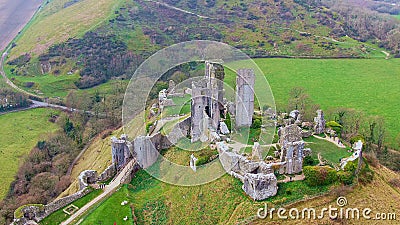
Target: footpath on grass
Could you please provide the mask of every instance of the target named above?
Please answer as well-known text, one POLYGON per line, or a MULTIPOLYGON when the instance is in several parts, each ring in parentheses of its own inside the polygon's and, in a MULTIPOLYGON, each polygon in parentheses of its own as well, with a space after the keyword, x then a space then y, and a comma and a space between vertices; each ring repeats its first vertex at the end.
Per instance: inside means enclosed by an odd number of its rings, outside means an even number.
POLYGON ((106 185, 104 189, 104 192, 94 199, 81 208, 77 211, 69 218, 65 221, 60 224, 62 225, 66 225, 71 223, 84 214, 88 210, 93 206, 100 202, 105 198, 109 196, 113 193, 119 188, 121 184, 123 184, 127 177, 133 170, 135 166, 136 162, 136 159, 132 159, 125 167, 110 183, 110 184, 106 185))

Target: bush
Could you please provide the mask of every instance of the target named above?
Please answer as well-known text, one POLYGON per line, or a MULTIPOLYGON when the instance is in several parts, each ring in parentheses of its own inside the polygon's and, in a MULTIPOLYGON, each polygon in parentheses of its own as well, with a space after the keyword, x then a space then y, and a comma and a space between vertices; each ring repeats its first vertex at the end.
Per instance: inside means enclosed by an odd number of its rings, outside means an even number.
POLYGON ((369 168, 368 164, 364 163, 362 168, 359 174, 358 179, 360 183, 365 184, 371 183, 374 177, 374 172, 369 168))
POLYGON ((342 126, 338 123, 334 121, 330 121, 326 123, 326 127, 328 127, 335 131, 337 135, 338 133, 338 136, 341 132, 342 126))
POLYGON ((353 182, 354 177, 352 173, 343 171, 339 171, 337 172, 338 180, 345 185, 351 185, 353 182))
POLYGON ((360 135, 355 135, 357 136, 354 136, 350 138, 350 142, 352 145, 360 140, 364 143, 365 143, 365 141, 364 137, 360 135))
POLYGON ((227 112, 226 117, 225 121, 224 121, 227 126, 230 132, 231 130, 232 132, 232 124, 231 117, 229 113, 228 114, 227 112))
POLYGON ((358 166, 358 159, 356 160, 347 162, 346 166, 344 167, 344 171, 349 172, 353 174, 354 174, 358 166))
POLYGON ((208 163, 218 154, 217 150, 212 150, 211 148, 207 148, 202 150, 195 156, 198 160, 196 162, 196 166, 204 165, 204 164, 208 163))
POLYGON ((154 123, 150 122, 146 124, 146 132, 149 133, 150 129, 153 124, 154 123))
POLYGON ((337 172, 333 169, 329 167, 328 167, 327 167, 306 166, 303 170, 305 177, 305 181, 307 185, 312 186, 319 186, 331 184, 337 181, 337 172))
POLYGON ((272 144, 273 143, 278 143, 279 141, 279 137, 276 133, 273 138, 272 144))
POLYGON ((254 121, 253 122, 251 126, 252 129, 260 129, 262 124, 262 123, 261 119, 257 118, 252 120, 254 121))
POLYGON ((317 160, 316 160, 310 156, 306 156, 303 161, 303 166, 315 166, 317 164, 317 160))

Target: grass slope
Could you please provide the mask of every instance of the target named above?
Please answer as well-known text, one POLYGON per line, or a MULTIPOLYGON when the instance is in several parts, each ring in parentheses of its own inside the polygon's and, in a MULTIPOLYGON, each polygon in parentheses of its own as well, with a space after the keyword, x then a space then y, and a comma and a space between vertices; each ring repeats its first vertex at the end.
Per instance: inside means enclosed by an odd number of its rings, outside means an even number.
POLYGON ((50 113, 54 110, 44 109, 33 109, 31 110, 11 113, 0 116, 1 131, 0 134, 0 165, 1 175, 0 180, 2 181, 0 185, 0 197, 1 199, 6 195, 10 185, 14 178, 14 177, 18 170, 19 166, 22 162, 25 155, 29 153, 39 140, 44 138, 48 134, 57 130, 57 125, 48 121, 50 113))
POLYGON ((106 168, 112 164, 111 159, 111 137, 114 136, 118 136, 118 137, 122 134, 122 130, 120 129, 115 131, 110 135, 103 139, 100 135, 96 137, 85 151, 74 166, 71 172, 71 177, 72 183, 69 188, 62 193, 59 197, 63 197, 74 193, 78 191, 78 177, 81 172, 87 170, 96 170, 99 174, 103 172, 106 168))
POLYGON ((63 7, 63 3, 68 2, 61 0, 54 0, 45 7, 35 20, 30 23, 28 28, 24 32, 24 33, 16 42, 17 46, 11 51, 10 58, 14 58, 26 52, 29 52, 37 55, 44 52, 53 44, 62 42, 71 37, 79 36, 101 24, 114 12, 114 7, 118 6, 118 1, 114 0, 84 0, 76 3, 66 8, 63 7))

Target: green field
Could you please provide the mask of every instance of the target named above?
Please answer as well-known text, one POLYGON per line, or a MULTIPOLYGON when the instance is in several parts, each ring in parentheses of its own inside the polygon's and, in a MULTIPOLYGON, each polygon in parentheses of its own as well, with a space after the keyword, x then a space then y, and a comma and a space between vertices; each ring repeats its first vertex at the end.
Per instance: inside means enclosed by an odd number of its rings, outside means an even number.
POLYGON ((57 130, 57 125, 48 121, 50 114, 57 111, 46 109, 33 109, 31 110, 0 115, 1 132, 0 139, 0 170, 1 170, 0 199, 1 199, 7 194, 9 187, 23 160, 24 156, 26 156, 37 143, 38 140, 45 138, 47 134, 51 133, 57 130))
MULTIPOLYGON (((70 216, 63 212, 63 210, 65 208, 62 208, 57 211, 53 213, 40 222, 40 225, 50 225, 59 224, 63 221, 69 218, 69 217, 70 216)), ((98 189, 100 190, 95 190, 83 197, 75 201, 68 205, 68 206, 72 204, 75 206, 77 206, 79 208, 83 207, 85 205, 93 199, 102 193, 102 190, 98 189)))
POLYGON ((318 139, 312 136, 308 138, 304 138, 305 143, 306 142, 310 142, 311 143, 307 143, 306 147, 308 147, 312 149, 312 155, 316 160, 317 158, 318 153, 320 153, 323 158, 329 161, 334 164, 339 165, 340 159, 348 157, 353 153, 348 153, 346 148, 340 148, 335 145, 334 144, 324 140, 318 139))
POLYGON ((79 75, 61 75, 57 76, 46 74, 47 75, 32 76, 34 77, 28 76, 18 76, 12 75, 8 78, 12 80, 15 84, 27 91, 33 93, 40 95, 43 93, 45 97, 59 97, 63 98, 67 96, 68 92, 72 90, 76 90, 76 87, 73 82, 79 79, 79 75), (28 82, 33 82, 36 84, 30 88, 23 87, 28 82))
POLYGON ((320 105, 323 110, 327 110, 339 107, 351 108, 362 110, 365 114, 373 116, 378 115, 384 117, 385 119, 388 136, 387 141, 394 147, 394 139, 400 132, 400 117, 397 115, 400 109, 400 93, 399 89, 400 85, 400 59, 392 59, 388 60, 380 59, 320 59, 316 60, 300 59, 254 59, 265 74, 271 86, 274 95, 278 110, 286 108, 289 97, 289 92, 291 88, 298 86, 304 87, 306 91, 314 102, 320 105))

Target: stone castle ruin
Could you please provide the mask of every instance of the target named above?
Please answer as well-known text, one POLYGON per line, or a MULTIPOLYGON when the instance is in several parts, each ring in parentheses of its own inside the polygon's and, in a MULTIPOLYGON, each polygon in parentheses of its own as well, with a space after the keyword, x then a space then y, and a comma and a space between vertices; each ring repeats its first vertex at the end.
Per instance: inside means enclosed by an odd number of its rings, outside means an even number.
POLYGON ((303 153, 305 144, 302 138, 302 129, 298 126, 294 124, 287 126, 279 128, 278 134, 280 138, 281 153, 280 158, 281 162, 286 162, 282 168, 285 174, 294 174, 302 172, 302 167, 304 154, 303 153))
POLYGON ((221 119, 221 114, 223 114, 225 109, 223 105, 223 99, 224 93, 223 80, 225 75, 223 66, 222 65, 206 62, 206 70, 204 78, 198 81, 192 83, 191 115, 192 120, 191 127, 191 141, 194 142, 198 141, 205 142, 209 140, 210 132, 218 132, 221 119))
MULTIPOLYGON (((87 170, 82 172, 78 178, 80 191, 75 194, 58 200, 41 208, 28 206, 22 210, 27 215, 31 215, 39 221, 46 216, 92 191, 89 187, 100 181, 104 181, 113 177, 124 169, 133 166, 124 179, 128 180, 137 168, 147 168, 153 165, 157 160, 161 150, 174 146, 180 139, 190 137, 191 142, 215 142, 219 155, 219 160, 226 172, 243 182, 242 190, 254 200, 262 200, 277 194, 278 186, 277 174, 298 174, 302 172, 303 158, 311 153, 311 149, 306 149, 303 139, 304 132, 299 126, 301 122, 301 116, 299 111, 290 112, 290 117, 278 131, 280 151, 275 151, 274 156, 269 156, 264 159, 262 148, 271 147, 271 145, 263 146, 259 143, 255 142, 250 156, 243 153, 237 152, 228 146, 230 139, 226 136, 231 132, 223 120, 228 112, 234 119, 235 129, 252 126, 255 96, 254 92, 255 78, 254 70, 248 69, 241 69, 237 70, 236 84, 235 103, 224 100, 224 69, 222 65, 206 61, 206 69, 204 77, 197 81, 192 83, 192 89, 181 92, 175 92, 175 82, 169 82, 170 86, 167 90, 162 90, 159 94, 158 103, 152 105, 151 112, 154 115, 161 112, 164 107, 175 105, 172 100, 168 99, 168 96, 183 96, 191 93, 191 115, 176 123, 168 134, 152 131, 148 135, 136 137, 133 141, 129 141, 127 136, 123 134, 120 138, 112 137, 111 141, 112 165, 99 175, 96 170, 87 170)), ((318 134, 325 131, 325 122, 323 113, 320 109, 314 123, 314 132, 318 134)), ((192 154, 190 160, 190 166, 195 173, 197 158, 192 154)), ((26 217, 16 219, 15 224, 26 221, 26 217)), ((271 119, 278 120, 275 111, 271 113, 271 119)), ((357 155, 343 161, 343 164, 354 159, 357 155)), ((362 143, 356 146, 361 149, 362 143)))
MULTIPOLYGON (((277 194, 278 184, 276 173, 283 174, 297 174, 302 172, 303 158, 311 153, 311 149, 304 149, 305 144, 302 138, 305 132, 298 126, 301 122, 301 116, 298 111, 291 113, 291 119, 285 122, 286 126, 279 128, 279 132, 281 150, 274 152, 275 157, 269 156, 264 160, 262 148, 271 146, 263 146, 256 142, 252 148, 251 156, 237 152, 227 146, 231 139, 227 136, 232 132, 224 121, 228 112, 234 121, 233 125, 237 129, 251 127, 253 118, 255 98, 254 90, 255 80, 255 72, 250 69, 241 69, 237 70, 235 102, 229 102, 224 97, 224 82, 225 74, 223 65, 211 62, 205 62, 206 68, 205 75, 198 81, 192 82, 191 87, 182 92, 176 91, 174 81, 169 81, 170 87, 159 92, 158 102, 152 105, 150 112, 154 117, 163 111, 164 107, 174 106, 176 104, 168 96, 182 97, 186 94, 191 94, 191 115, 176 123, 168 134, 153 130, 144 136, 138 136, 131 142, 126 135, 111 138, 112 165, 99 175, 96 170, 85 170, 78 177, 80 191, 70 196, 57 200, 52 203, 41 208, 28 206, 22 209, 27 217, 15 219, 15 224, 22 224, 31 217, 39 221, 51 213, 69 204, 73 201, 85 195, 91 191, 90 187, 101 181, 105 181, 122 172, 125 168, 132 167, 124 176, 124 180, 129 180, 133 172, 139 168, 147 168, 153 165, 160 155, 160 151, 174 146, 180 139, 189 137, 192 142, 215 142, 219 155, 219 160, 227 173, 239 179, 243 182, 242 190, 254 200, 262 200, 277 194)), ((315 119, 315 133, 324 132, 325 122, 322 111, 318 111, 318 115, 315 119)), ((190 159, 190 167, 195 173, 197 158, 192 154, 190 159)), ((271 118, 277 119, 273 110, 271 118)))

